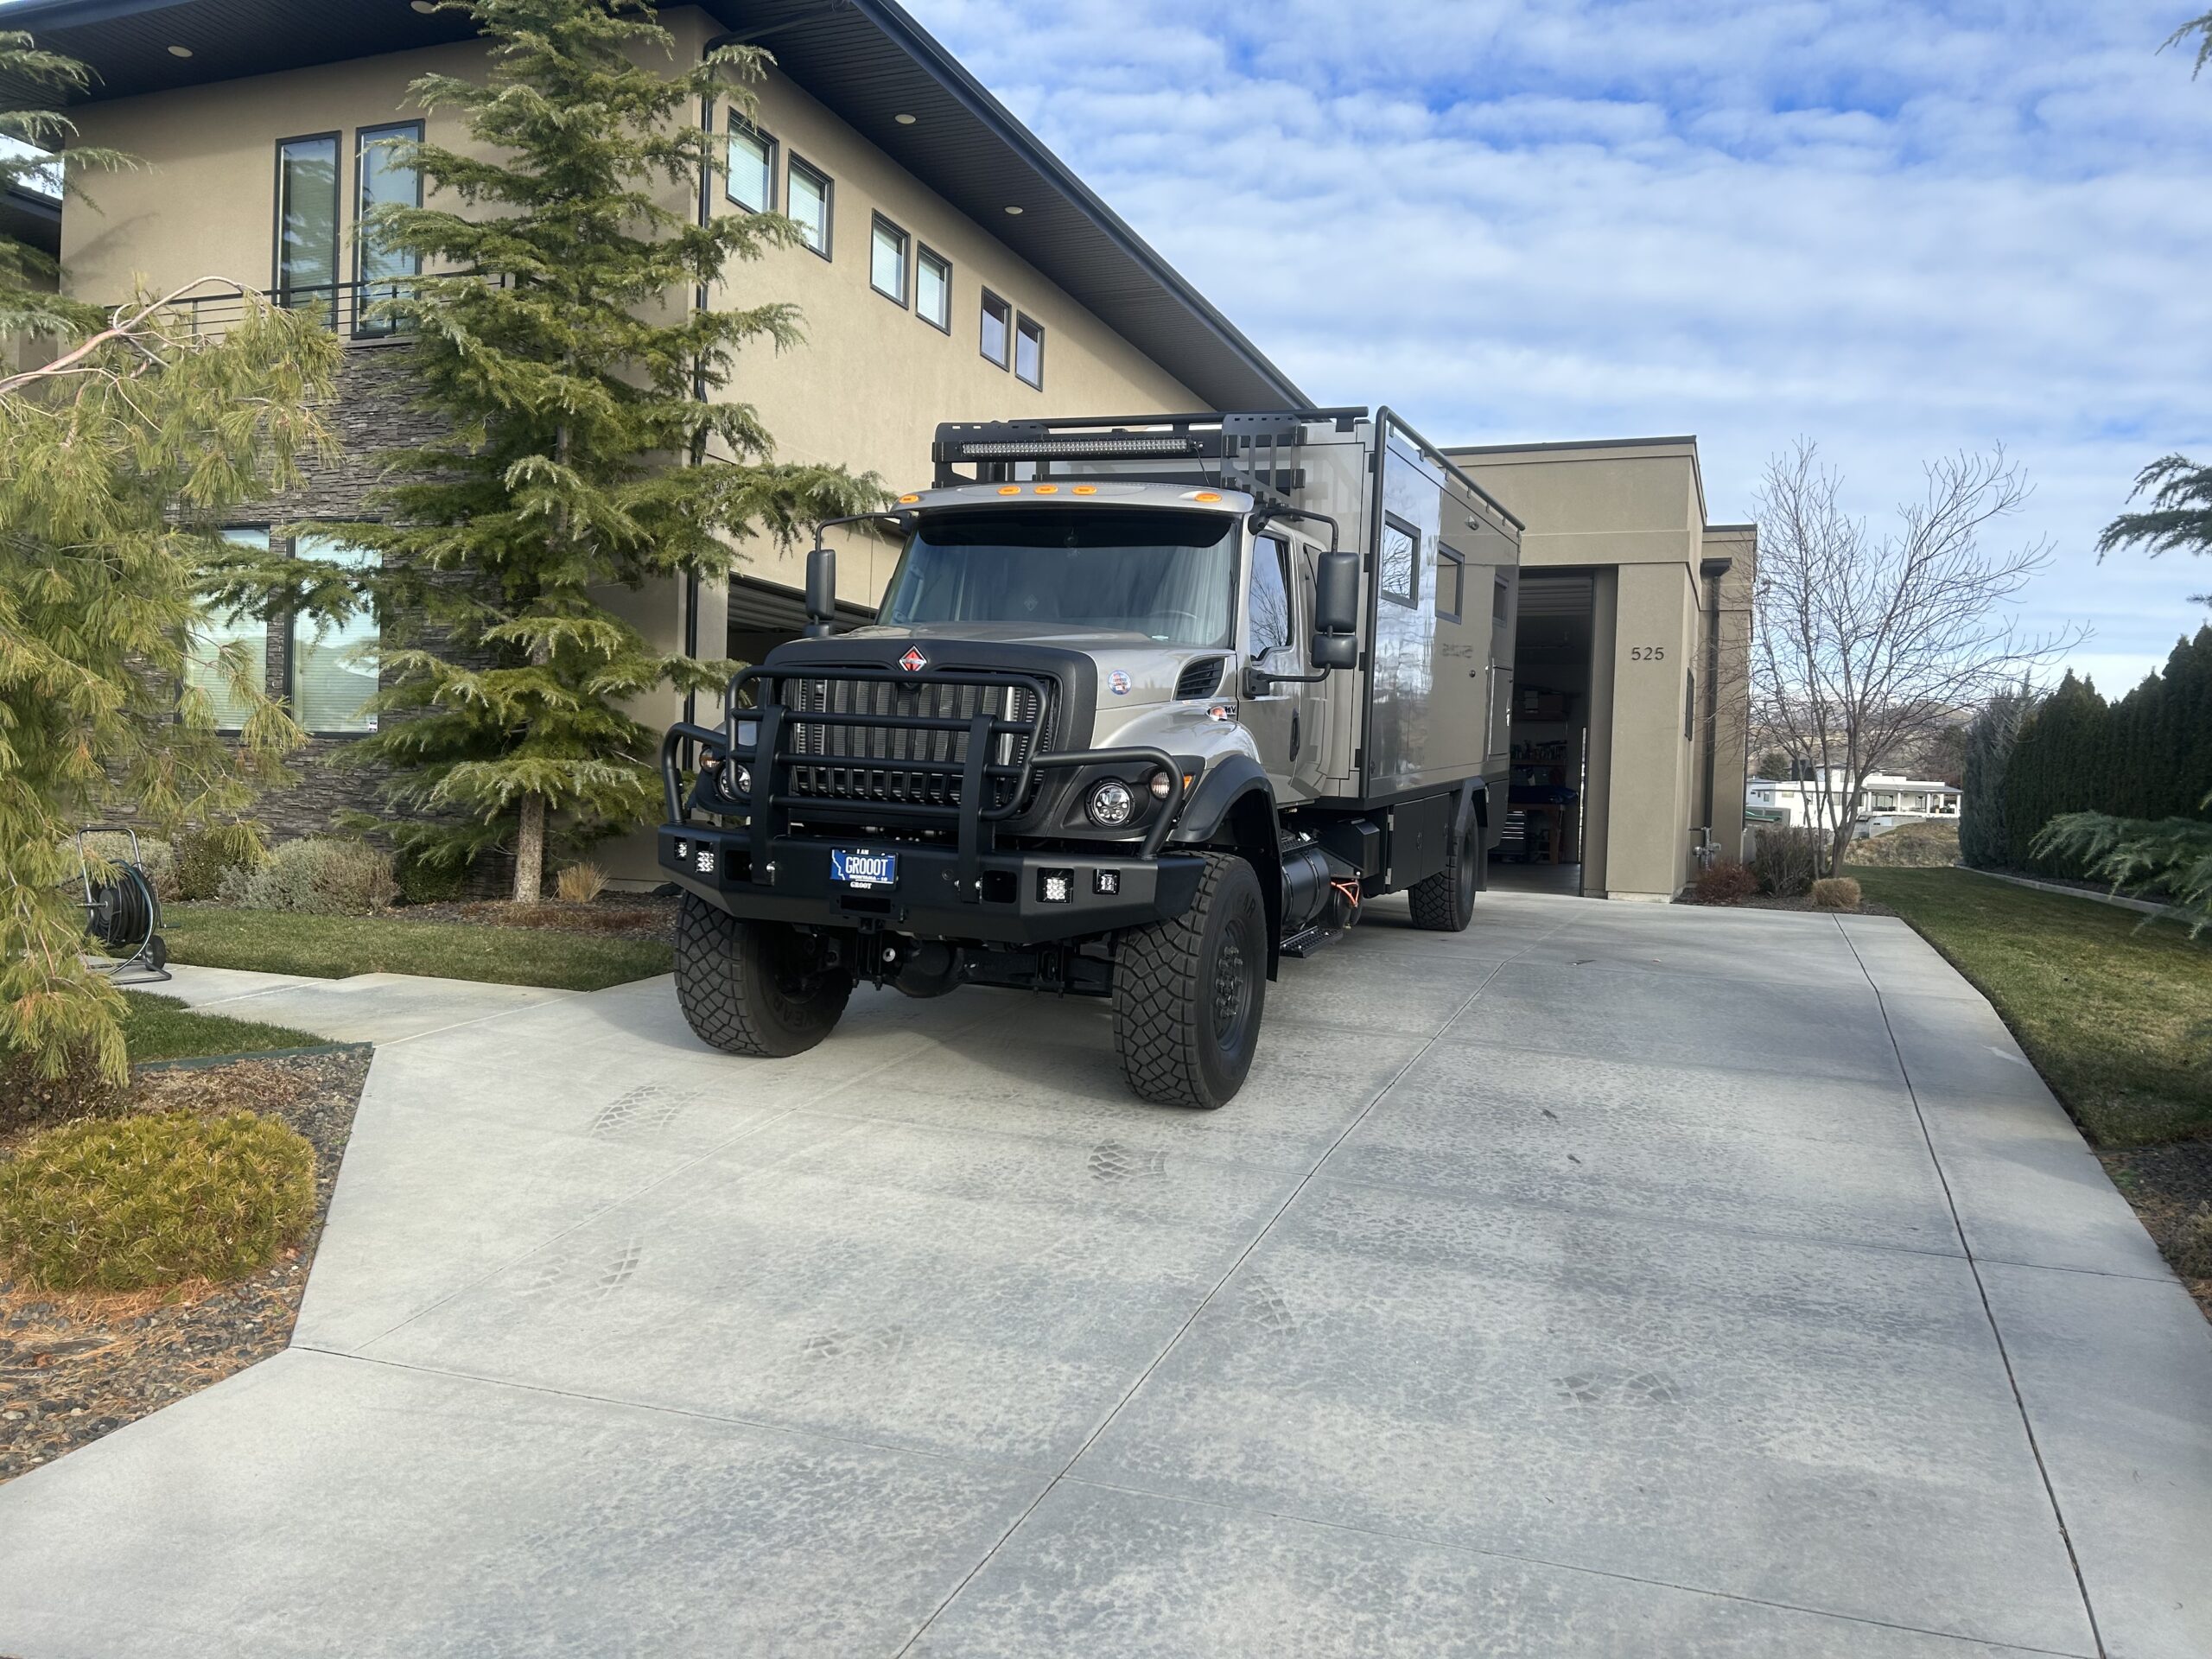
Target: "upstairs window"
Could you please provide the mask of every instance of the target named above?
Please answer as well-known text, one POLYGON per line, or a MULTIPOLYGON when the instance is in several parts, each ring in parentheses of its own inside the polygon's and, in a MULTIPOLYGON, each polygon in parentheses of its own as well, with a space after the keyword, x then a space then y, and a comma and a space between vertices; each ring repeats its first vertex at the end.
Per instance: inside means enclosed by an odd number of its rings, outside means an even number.
POLYGON ((831 257, 832 196, 833 184, 831 180, 793 154, 789 162, 787 191, 788 215, 798 224, 804 245, 826 259, 831 257))
MULTIPOLYGON (((234 732, 243 728, 251 703, 238 686, 241 669, 245 683, 265 696, 268 690, 268 627, 263 620, 250 611, 204 611, 192 632, 185 672, 186 685, 205 696, 218 729, 234 732)), ((266 551, 270 543, 266 527, 227 529, 221 533, 224 541, 266 551)))
POLYGON ((980 351, 985 359, 1002 369, 1010 366, 1013 311, 1007 302, 985 289, 981 296, 980 351))
POLYGON ((774 205, 774 168, 777 144, 773 138, 747 124, 734 111, 731 112, 725 186, 727 198, 734 204, 753 213, 771 212, 774 205))
POLYGON ((907 256, 909 242, 908 234, 880 213, 873 217, 870 257, 870 282, 875 291, 902 307, 906 304, 907 256))
POLYGON ((917 263, 915 313, 932 326, 949 334, 951 322, 951 266, 950 261, 924 245, 919 248, 917 263))
POLYGON ((321 309, 335 327, 340 261, 339 133, 334 132, 283 140, 277 146, 276 302, 286 308, 321 309))
POLYGON ((355 298, 354 332, 358 337, 383 337, 398 332, 400 325, 393 317, 362 315, 370 306, 405 297, 421 270, 420 254, 384 248, 371 226, 370 214, 383 206, 419 207, 423 203, 420 173, 405 160, 407 144, 422 143, 424 130, 420 121, 360 129, 357 134, 357 233, 354 279, 359 285, 355 298))
POLYGON ((1045 334, 1042 326, 1025 315, 1017 318, 1015 332, 1014 372, 1017 378, 1032 386, 1042 390, 1045 334))
MULTIPOLYGON (((377 715, 365 708, 379 684, 379 630, 372 611, 357 611, 342 624, 332 625, 306 615, 295 618, 291 645, 291 689, 295 719, 305 730, 316 734, 362 734, 377 730, 377 715)), ((354 568, 374 568, 379 561, 378 554, 321 537, 301 537, 294 546, 297 556, 354 568)))

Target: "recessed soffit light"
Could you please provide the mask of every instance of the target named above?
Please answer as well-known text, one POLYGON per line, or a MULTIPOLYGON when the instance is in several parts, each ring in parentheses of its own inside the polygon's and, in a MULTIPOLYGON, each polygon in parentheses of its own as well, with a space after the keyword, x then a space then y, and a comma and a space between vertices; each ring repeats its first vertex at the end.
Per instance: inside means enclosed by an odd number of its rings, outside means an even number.
POLYGON ((899 125, 910 126, 916 124, 917 118, 912 113, 900 112, 894 115, 894 120, 899 125))
POLYGON ((194 55, 192 48, 180 44, 169 44, 166 49, 169 54, 179 59, 189 59, 194 55))
POLYGON ((1020 216, 1025 211, 1021 206, 1016 205, 1007 205, 1003 210, 1009 216, 1020 216))
POLYGON ((432 0, 410 0, 411 9, 418 13, 428 15, 433 12, 435 9, 432 0))

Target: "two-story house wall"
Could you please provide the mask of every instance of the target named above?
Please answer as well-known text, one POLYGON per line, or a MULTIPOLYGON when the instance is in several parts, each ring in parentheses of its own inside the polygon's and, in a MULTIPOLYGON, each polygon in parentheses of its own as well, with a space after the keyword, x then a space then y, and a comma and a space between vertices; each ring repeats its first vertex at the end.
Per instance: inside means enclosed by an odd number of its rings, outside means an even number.
MULTIPOLYGON (((806 229, 804 243, 734 267, 706 302, 736 308, 782 299, 800 308, 806 342, 794 350, 748 347, 727 395, 755 406, 785 460, 843 463, 901 489, 926 481, 932 432, 940 420, 1305 405, 1305 397, 893 4, 731 2, 664 10, 678 54, 694 61, 722 40, 756 41, 778 60, 747 111, 728 98, 693 113, 728 145, 730 171, 700 201, 671 193, 666 205, 681 213, 786 212, 806 229)), ((206 327, 219 327, 246 287, 325 313, 351 346, 334 422, 345 454, 298 490, 234 514, 233 534, 283 539, 289 521, 359 514, 378 481, 375 453, 426 432, 406 393, 404 343, 360 322, 358 309, 397 272, 355 238, 361 215, 378 200, 416 200, 417 181, 391 167, 378 140, 408 135, 466 148, 458 114, 414 106, 407 88, 427 73, 481 79, 488 60, 463 22, 397 3, 314 9, 276 0, 27 0, 9 22, 94 66, 100 80, 70 111, 82 142, 127 150, 146 166, 99 180, 96 210, 72 204, 60 227, 67 291, 99 302, 213 279, 196 301, 206 327)), ((748 658, 799 626, 802 550, 765 543, 734 549, 732 580, 696 591, 675 582, 615 601, 657 642, 748 658)), ((281 830, 306 832, 368 793, 369 779, 317 764, 361 728, 361 676, 340 671, 356 642, 279 624, 265 631, 267 674, 317 734, 307 787, 270 802, 281 830)), ((873 609, 891 575, 893 543, 862 531, 841 536, 840 603, 859 615, 873 609)), ((666 697, 638 712, 650 724, 679 712, 666 697)))

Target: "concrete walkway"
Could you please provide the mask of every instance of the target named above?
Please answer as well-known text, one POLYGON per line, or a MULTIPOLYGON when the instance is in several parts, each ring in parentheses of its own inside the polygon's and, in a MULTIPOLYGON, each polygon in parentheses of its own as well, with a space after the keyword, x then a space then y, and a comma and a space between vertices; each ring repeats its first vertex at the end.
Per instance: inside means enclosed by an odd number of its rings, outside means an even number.
POLYGON ((1491 894, 1466 936, 1422 935, 1387 913, 1270 988, 1262 1062, 1240 1099, 1211 1116, 1143 1107, 1121 1090, 1103 1007, 974 991, 925 1004, 866 992, 829 1045, 785 1063, 727 1060, 690 1039, 664 981, 482 1013, 328 986, 251 988, 238 1009, 336 1033, 412 1011, 419 1026, 379 1049, 293 1351, 0 1489, 0 1651, 31 1659, 150 1655, 1346 1656, 2202 1656, 2212 1644, 2212 1335, 1986 1004, 1900 923, 1491 894))

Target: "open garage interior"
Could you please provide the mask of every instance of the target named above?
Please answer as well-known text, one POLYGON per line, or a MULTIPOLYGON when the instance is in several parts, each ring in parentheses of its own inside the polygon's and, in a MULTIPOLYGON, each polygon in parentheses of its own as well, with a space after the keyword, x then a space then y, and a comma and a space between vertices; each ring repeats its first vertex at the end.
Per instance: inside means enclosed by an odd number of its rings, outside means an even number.
POLYGON ((1575 893, 1583 892, 1584 842, 1592 812, 1602 817, 1602 802, 1592 803, 1590 755, 1596 576, 1589 571, 1524 572, 1519 585, 1518 626, 1512 676, 1511 778, 1502 837, 1491 854, 1492 885, 1575 893))

